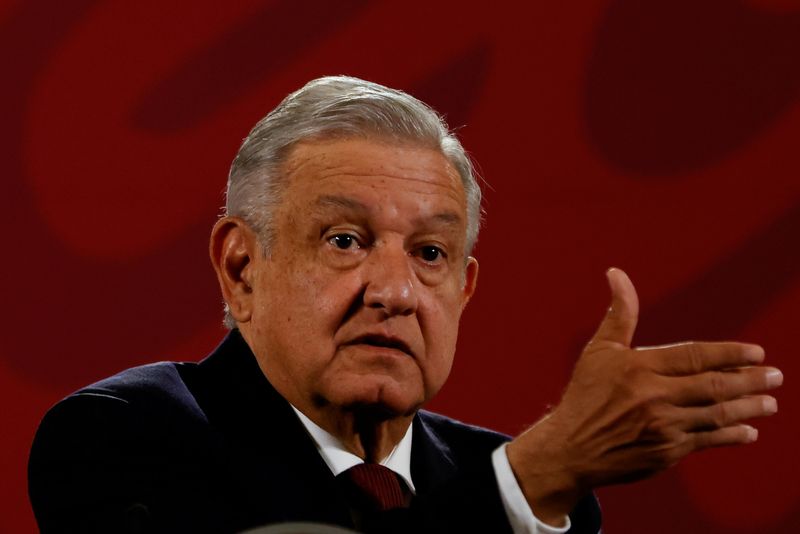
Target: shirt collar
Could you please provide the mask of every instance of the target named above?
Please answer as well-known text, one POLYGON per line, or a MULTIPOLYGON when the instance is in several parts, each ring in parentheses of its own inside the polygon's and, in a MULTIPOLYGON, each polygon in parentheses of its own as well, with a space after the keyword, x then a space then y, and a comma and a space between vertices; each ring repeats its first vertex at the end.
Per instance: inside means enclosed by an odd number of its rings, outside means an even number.
MULTIPOLYGON (((316 424, 304 414, 292 405, 292 407, 302 423, 314 441, 321 456, 335 476, 358 464, 364 463, 363 459, 348 451, 340 440, 316 424)), ((382 459, 380 464, 392 470, 405 481, 412 493, 416 493, 410 472, 412 435, 413 424, 411 424, 403 437, 386 458, 382 459)))

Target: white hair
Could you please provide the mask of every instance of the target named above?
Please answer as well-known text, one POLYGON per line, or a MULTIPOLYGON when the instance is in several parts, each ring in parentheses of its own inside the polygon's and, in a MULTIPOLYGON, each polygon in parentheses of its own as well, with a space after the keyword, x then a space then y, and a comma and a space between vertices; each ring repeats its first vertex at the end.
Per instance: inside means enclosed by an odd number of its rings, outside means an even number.
MULTIPOLYGON (((439 150, 459 173, 466 195, 467 226, 466 231, 466 255, 471 252, 477 240, 481 211, 481 193, 471 161, 457 138, 440 115, 429 106, 405 92, 353 77, 331 76, 313 80, 289 95, 274 109, 255 125, 243 142, 231 166, 228 178, 225 215, 239 216, 256 231, 262 248, 267 254, 275 238, 273 214, 280 202, 284 183, 282 170, 292 148, 299 142, 317 139, 354 138, 378 139, 439 150)), ((226 307, 226 326, 236 326, 226 307)))

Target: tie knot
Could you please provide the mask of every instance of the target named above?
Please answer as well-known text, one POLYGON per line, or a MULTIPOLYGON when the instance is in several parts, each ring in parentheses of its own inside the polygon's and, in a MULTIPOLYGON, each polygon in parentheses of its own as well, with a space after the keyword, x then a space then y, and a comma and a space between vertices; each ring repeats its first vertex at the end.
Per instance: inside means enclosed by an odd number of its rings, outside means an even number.
POLYGON ((397 475, 390 469, 379 464, 369 463, 363 463, 354 466, 339 475, 345 478, 358 488, 360 495, 368 502, 370 507, 381 511, 405 506, 405 496, 397 475))

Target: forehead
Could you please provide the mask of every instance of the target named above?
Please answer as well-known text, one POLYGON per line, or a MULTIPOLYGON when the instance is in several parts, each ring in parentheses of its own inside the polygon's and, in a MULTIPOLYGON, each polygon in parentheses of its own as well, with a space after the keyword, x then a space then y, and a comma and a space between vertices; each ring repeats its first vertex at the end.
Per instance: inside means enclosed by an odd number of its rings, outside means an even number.
POLYGON ((298 143, 293 149, 286 161, 283 173, 287 180, 285 194, 292 196, 317 196, 323 193, 352 194, 369 193, 390 200, 401 197, 416 196, 416 202, 425 203, 427 199, 444 202, 465 212, 466 197, 460 176, 455 168, 440 151, 423 147, 360 139, 340 139, 298 143))

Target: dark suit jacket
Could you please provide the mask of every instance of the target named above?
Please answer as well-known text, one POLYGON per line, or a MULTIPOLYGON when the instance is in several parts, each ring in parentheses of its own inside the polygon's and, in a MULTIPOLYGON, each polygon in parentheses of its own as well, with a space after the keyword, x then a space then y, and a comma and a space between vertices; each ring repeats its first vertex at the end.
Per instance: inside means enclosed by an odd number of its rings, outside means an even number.
MULTIPOLYGON (((42 532, 230 532, 281 521, 315 521, 353 527, 349 509, 338 484, 293 410, 264 377, 246 343, 234 330, 210 356, 199 363, 159 363, 133 368, 81 390, 58 403, 43 419, 34 441, 29 464, 29 494, 42 532)), ((489 456, 508 437, 422 410, 414 420, 411 470, 417 493, 410 508, 381 514, 370 529, 396 532, 459 531, 503 532, 509 530, 489 456)), ((572 515, 573 532, 597 532, 601 515, 592 496, 581 503, 572 515)))

